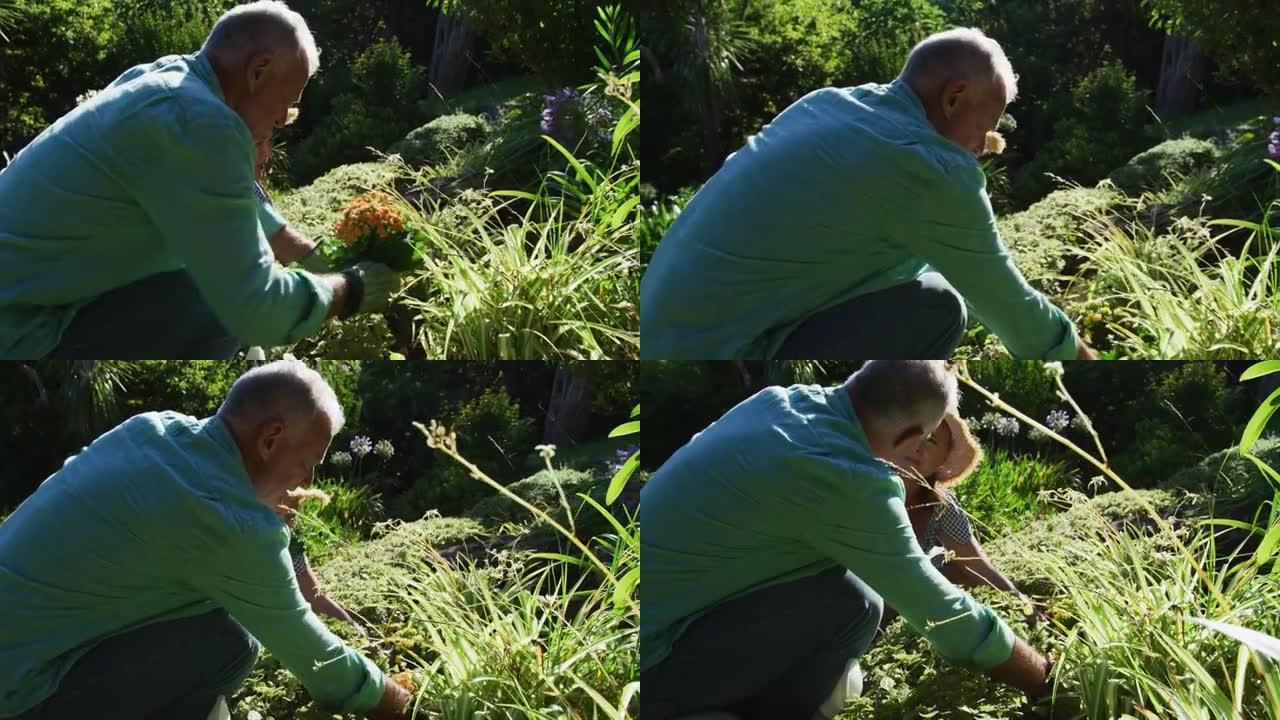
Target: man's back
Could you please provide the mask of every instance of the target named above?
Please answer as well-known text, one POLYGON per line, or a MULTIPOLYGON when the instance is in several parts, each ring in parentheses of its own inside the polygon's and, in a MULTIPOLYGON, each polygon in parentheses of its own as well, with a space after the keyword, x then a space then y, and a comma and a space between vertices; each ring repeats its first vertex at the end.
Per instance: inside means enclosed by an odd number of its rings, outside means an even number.
MULTIPOLYGON (((201 420, 173 413, 149 413, 132 418, 101 437, 55 472, 0 527, 0 637, 0 717, 27 708, 52 691, 60 678, 91 643, 144 624, 206 612, 215 607, 189 579, 190 569, 203 567, 216 549, 243 542, 287 545, 287 534, 278 518, 254 498, 231 434, 218 418, 201 420)), ((287 571, 287 560, 282 560, 282 578, 287 571)))
POLYGON ((820 89, 797 101, 734 153, 680 214, 661 243, 644 278, 642 292, 642 352, 649 358, 714 358, 761 357, 771 353, 795 324, 817 309, 918 276, 925 264, 894 240, 902 213, 908 211, 920 193, 972 161, 932 131, 909 88, 895 84, 820 89))

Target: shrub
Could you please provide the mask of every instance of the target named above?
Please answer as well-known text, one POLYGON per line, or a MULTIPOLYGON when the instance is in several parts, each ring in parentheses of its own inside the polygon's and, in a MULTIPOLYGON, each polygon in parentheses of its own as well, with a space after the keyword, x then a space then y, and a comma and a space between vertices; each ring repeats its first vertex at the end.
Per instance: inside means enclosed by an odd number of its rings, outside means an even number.
POLYGON ((1081 78, 1071 90, 1072 110, 1055 122, 1053 139, 1037 153, 1035 159, 1015 175, 1012 190, 1018 202, 1029 203, 1046 194, 1053 187, 1046 173, 1052 173, 1080 184, 1091 185, 1104 177, 1108 171, 1120 165, 1147 141, 1143 129, 1147 92, 1137 87, 1133 74, 1115 60, 1107 62, 1081 78))
POLYGON ((1103 187, 1074 187, 1053 192, 1025 210, 997 219, 1000 235, 1024 275, 1032 282, 1044 286, 1045 281, 1060 274, 1074 249, 1081 245, 1080 239, 1092 216, 1106 212, 1123 201, 1122 195, 1103 187))
POLYGON ((1280 51, 1274 39, 1280 34, 1280 17, 1270 5, 1249 0, 1148 0, 1154 25, 1172 34, 1183 35, 1193 40, 1227 70, 1267 93, 1280 93, 1280 51))
POLYGON ((458 113, 439 117, 409 133, 403 140, 391 146, 390 151, 400 154, 404 161, 412 165, 436 164, 446 160, 449 154, 483 138, 488 130, 488 124, 481 116, 458 113))
MULTIPOLYGON (((607 486, 609 480, 585 471, 559 469, 550 471, 544 470, 508 486, 513 493, 562 522, 566 519, 561 500, 561 490, 571 510, 578 508, 583 502, 575 494, 599 490, 607 486)), ((474 504, 465 514, 481 522, 496 524, 531 519, 529 511, 505 495, 495 494, 474 504)))
POLYGON ((976 531, 983 537, 998 537, 1021 528, 1029 522, 1051 510, 1050 504, 1040 497, 1041 491, 1074 488, 1077 483, 1077 473, 1064 461, 1044 459, 1035 455, 1020 456, 997 450, 987 453, 983 461, 974 472, 954 489, 959 505, 971 516, 976 531))
POLYGON ((376 41, 358 56, 351 67, 349 84, 335 95, 327 115, 315 125, 314 129, 289 152, 289 167, 296 181, 308 182, 335 166, 370 159, 368 148, 384 149, 416 125, 418 118, 417 102, 425 90, 425 69, 414 64, 409 53, 401 48, 396 39, 376 41))
MULTIPOLYGON (((518 406, 503 389, 490 389, 457 407, 447 422, 457 434, 460 451, 490 476, 509 477, 514 469, 520 467, 520 458, 532 450, 534 434, 531 420, 520 416, 518 406)), ((394 515, 406 519, 418 518, 429 509, 439 509, 442 513, 451 514, 467 506, 485 494, 485 486, 471 477, 466 470, 455 464, 449 464, 431 477, 417 477, 411 489, 396 500, 394 515)))
POLYGON ((1128 163, 1113 171, 1107 178, 1121 191, 1131 194, 1137 194, 1144 191, 1163 189, 1210 163, 1216 155, 1216 146, 1209 141, 1190 138, 1181 138, 1163 142, 1134 156, 1128 163))
POLYGON ((345 165, 334 168, 306 186, 280 193, 273 199, 276 208, 295 229, 309 237, 333 238, 335 224, 343 210, 352 199, 368 191, 382 188, 392 183, 397 175, 396 164, 385 161, 378 161, 345 165))
MULTIPOLYGON (((1274 490, 1267 477, 1254 462, 1239 453, 1238 447, 1230 447, 1207 456, 1196 464, 1176 472, 1162 487, 1205 494, 1214 500, 1214 515, 1221 517, 1228 517, 1244 521, 1252 521, 1255 513, 1272 497, 1274 490)), ((1270 437, 1259 441, 1252 451, 1272 468, 1280 466, 1280 438, 1270 437)))

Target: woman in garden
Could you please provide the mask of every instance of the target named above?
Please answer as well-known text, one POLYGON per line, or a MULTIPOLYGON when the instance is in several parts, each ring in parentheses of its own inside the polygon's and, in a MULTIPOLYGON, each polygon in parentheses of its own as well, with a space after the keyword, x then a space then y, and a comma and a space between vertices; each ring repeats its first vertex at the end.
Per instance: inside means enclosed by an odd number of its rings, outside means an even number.
MULTIPOLYGON (((1019 596, 1030 606, 1031 602, 990 560, 978 542, 966 514, 951 489, 963 481, 982 460, 982 449, 962 418, 950 413, 934 435, 938 452, 950 452, 953 445, 961 445, 961 456, 972 459, 966 466, 947 476, 936 472, 924 479, 912 477, 907 472, 901 475, 905 485, 907 513, 919 544, 932 563, 948 580, 961 587, 990 586, 1019 596)), ((880 627, 886 627, 897 615, 896 611, 886 605, 880 627)))
POLYGON ((338 603, 321 591, 318 580, 308 561, 303 543, 296 530, 297 508, 303 498, 310 496, 327 503, 328 497, 312 489, 295 493, 290 493, 286 501, 277 507, 277 514, 290 530, 290 540, 288 549, 301 594, 316 615, 324 615, 341 621, 353 626, 361 636, 367 637, 367 631, 338 603))

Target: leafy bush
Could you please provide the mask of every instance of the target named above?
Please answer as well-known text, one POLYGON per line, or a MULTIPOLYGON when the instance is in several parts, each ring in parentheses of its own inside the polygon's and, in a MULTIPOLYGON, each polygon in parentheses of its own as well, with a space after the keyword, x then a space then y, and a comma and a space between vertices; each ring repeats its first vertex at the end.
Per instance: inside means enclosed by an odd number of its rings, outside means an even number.
POLYGON ((636 227, 636 238, 640 253, 641 264, 646 266, 666 232, 679 214, 697 192, 698 187, 688 187, 673 195, 660 199, 654 199, 641 206, 636 227))
POLYGON ((291 150, 289 165, 295 179, 307 183, 335 166, 370 159, 368 148, 385 149, 418 123, 417 103, 425 91, 425 70, 414 63, 409 53, 394 39, 376 41, 357 56, 350 69, 350 85, 334 97, 330 112, 316 125, 314 130, 291 150))
MULTIPOLYGON (((458 407, 451 415, 449 423, 457 433, 460 450, 486 472, 501 477, 510 477, 511 472, 522 465, 519 458, 532 451, 534 434, 531 420, 520 416, 519 407, 503 389, 490 389, 458 407)), ((485 488, 460 466, 451 464, 429 477, 418 477, 409 491, 396 499, 393 513, 398 517, 411 520, 420 517, 428 510, 437 508, 443 513, 455 513, 485 495, 485 488)))
POLYGON ((1120 63, 1112 59, 1084 76, 1071 88, 1072 110, 1055 121, 1053 139, 1037 153, 1035 159, 1015 175, 1012 188, 1014 196, 1022 203, 1029 203, 1047 194, 1052 187, 1048 173, 1067 178, 1079 184, 1090 185, 1103 178, 1110 170, 1119 166, 1146 142, 1143 127, 1147 92, 1137 87, 1133 74, 1120 63))
POLYGON ((359 541, 368 537, 375 523, 381 521, 384 513, 381 500, 375 490, 369 486, 354 487, 340 482, 323 481, 315 483, 315 487, 327 493, 332 501, 327 505, 323 505, 317 500, 303 500, 300 504, 294 525, 294 530, 302 542, 309 560, 313 565, 324 562, 339 548, 359 541))
POLYGON ((998 537, 1019 529, 1028 523, 1052 510, 1052 506, 1039 495, 1043 491, 1073 488, 1077 485, 1077 474, 1071 466, 1061 460, 1049 460, 1033 455, 1016 456, 1003 451, 988 452, 977 469, 954 489, 959 504, 972 519, 976 531, 984 538, 998 537))
POLYGON ((273 200, 277 210, 283 215, 290 225, 306 236, 328 238, 332 242, 335 225, 348 203, 357 196, 369 191, 384 188, 392 183, 397 175, 397 165, 387 161, 380 161, 344 165, 334 168, 305 186, 280 193, 273 200))
MULTIPOLYGON (((1165 488, 1201 493, 1213 499, 1214 515, 1252 522, 1255 513, 1264 507, 1264 503, 1271 498, 1274 491, 1266 476, 1254 462, 1240 454, 1238 447, 1234 446, 1207 456, 1194 465, 1178 471, 1163 484, 1165 488)), ((1280 464, 1280 438, 1270 437, 1259 441, 1252 452, 1273 468, 1280 464)))
POLYGON ((1164 188, 1195 171, 1206 167, 1214 158, 1217 151, 1215 145, 1209 141, 1190 138, 1181 138, 1163 142, 1136 155, 1128 163, 1113 171, 1107 178, 1121 191, 1131 194, 1164 188))
POLYGON ((1013 256, 1017 265, 1029 280, 1044 287, 1043 283, 1061 273, 1067 260, 1079 245, 1084 229, 1094 216, 1105 213, 1123 201, 1122 195, 1103 187, 1075 187, 1055 191, 1023 211, 999 218, 997 222, 1001 237, 1013 256))
MULTIPOLYGON (((587 493, 593 490, 602 490, 608 481, 586 471, 558 469, 554 470, 543 470, 529 477, 507 486, 513 493, 562 522, 566 521, 561 499, 563 495, 571 510, 579 507, 583 502, 575 495, 580 492, 587 493)), ((496 525, 521 519, 528 519, 528 511, 506 495, 495 494, 478 502, 466 511, 466 515, 482 522, 496 525)))
POLYGON ((1226 69, 1249 81, 1255 87, 1273 95, 1280 92, 1280 50, 1274 40, 1280 33, 1280 19, 1271 6, 1249 0, 1149 0, 1145 4, 1151 9, 1153 24, 1171 33, 1188 37, 1226 69))
POLYGON ((400 154, 407 163, 413 165, 436 164, 447 159, 449 154, 485 137, 488 130, 488 124, 483 117, 462 113, 458 113, 439 117, 409 133, 403 140, 391 146, 390 151, 400 154))
POLYGON ((548 87, 579 81, 583 76, 583 69, 591 67, 593 60, 592 50, 593 22, 597 16, 597 3, 581 0, 429 0, 430 5, 439 7, 446 13, 461 17, 485 34, 498 54, 505 59, 518 63, 538 74, 548 87))

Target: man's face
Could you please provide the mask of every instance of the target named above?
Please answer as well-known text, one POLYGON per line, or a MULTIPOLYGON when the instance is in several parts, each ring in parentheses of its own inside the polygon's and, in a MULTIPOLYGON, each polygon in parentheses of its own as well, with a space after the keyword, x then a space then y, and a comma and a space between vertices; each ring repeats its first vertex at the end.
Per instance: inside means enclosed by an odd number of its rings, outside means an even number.
POLYGON ((309 78, 303 59, 291 53, 279 53, 257 55, 251 58, 244 71, 245 91, 234 108, 247 125, 256 143, 268 142, 274 129, 285 126, 289 109, 299 102, 309 78))
POLYGON ((970 152, 976 158, 984 153, 987 133, 996 129, 1007 104, 1004 88, 999 82, 977 83, 962 80, 952 80, 942 86, 940 108, 932 119, 938 132, 970 152))
POLYGON ((314 478, 315 468, 323 461, 332 440, 332 431, 326 415, 319 413, 301 428, 291 428, 284 419, 270 419, 259 426, 254 447, 257 457, 254 466, 254 483, 263 502, 275 512, 280 504, 287 504, 289 490, 310 485, 314 478))

